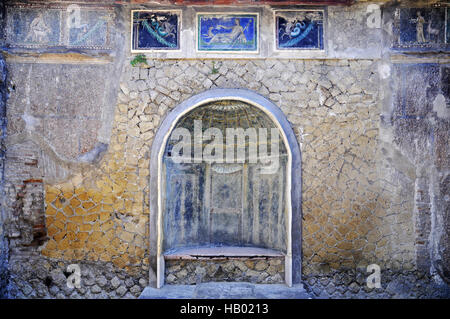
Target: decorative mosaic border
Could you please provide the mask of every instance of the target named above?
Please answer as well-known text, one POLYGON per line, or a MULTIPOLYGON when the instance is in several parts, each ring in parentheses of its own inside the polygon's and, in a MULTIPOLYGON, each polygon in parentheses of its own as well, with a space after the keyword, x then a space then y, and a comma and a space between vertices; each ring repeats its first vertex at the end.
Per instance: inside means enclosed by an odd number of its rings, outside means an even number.
MULTIPOLYGON (((226 53, 230 54, 237 53, 248 53, 252 54, 259 53, 260 40, 259 37, 259 12, 197 12, 196 17, 195 33, 196 49, 196 53, 226 53), (231 49, 225 49, 221 48, 217 49, 200 48, 201 46, 200 41, 203 39, 200 37, 205 35, 201 29, 202 26, 200 18, 209 16, 212 18, 216 18, 221 17, 231 21, 234 19, 241 18, 246 19, 250 18, 254 19, 253 30, 253 41, 255 42, 252 49, 241 48, 231 49)), ((216 36, 220 33, 213 34, 210 28, 207 37, 220 41, 220 39, 235 41, 237 39, 228 38, 224 32, 222 36, 216 36)), ((239 32, 238 37, 244 33, 249 25, 249 20, 246 26, 238 26, 243 30, 239 32)), ((234 28, 231 26, 224 26, 228 28, 234 28)), ((230 34, 236 31, 235 30, 231 30, 230 34)), ((229 44, 225 42, 224 44, 229 44)))
POLYGON ((181 39, 182 17, 182 10, 131 10, 131 42, 130 47, 131 53, 159 52, 174 52, 181 51, 181 39), (140 48, 137 42, 137 38, 139 35, 138 30, 135 25, 134 18, 134 12, 156 13, 155 14, 161 13, 162 14, 175 14, 177 17, 176 35, 177 39, 177 45, 173 48, 167 47, 142 47, 140 48))

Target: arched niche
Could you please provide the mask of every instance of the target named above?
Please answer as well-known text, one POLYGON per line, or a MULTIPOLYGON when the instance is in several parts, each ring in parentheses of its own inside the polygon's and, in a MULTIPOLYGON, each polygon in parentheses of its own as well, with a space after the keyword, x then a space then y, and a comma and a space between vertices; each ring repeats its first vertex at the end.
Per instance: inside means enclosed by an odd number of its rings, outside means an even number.
MULTIPOLYGON (((168 114, 159 128, 152 144, 150 166, 150 285, 159 288, 164 285, 164 261, 167 254, 185 249, 197 249, 209 253, 217 247, 222 252, 227 249, 246 251, 256 249, 282 253, 285 258, 285 281, 288 286, 300 282, 301 278, 301 158, 299 146, 293 131, 285 116, 279 108, 261 95, 242 89, 214 89, 196 95, 183 102, 168 114), (260 166, 259 161, 249 160, 248 152, 244 160, 233 164, 200 159, 195 160, 197 146, 192 146, 191 162, 178 158, 174 161, 173 147, 177 141, 172 135, 181 127, 193 133, 195 129, 193 125, 196 120, 203 120, 202 132, 211 127, 222 129, 233 127, 275 128, 279 133, 280 146, 279 153, 280 164, 275 171, 266 171, 260 166), (261 184, 265 185, 267 192, 271 194, 269 208, 258 202, 258 198, 265 198, 255 190, 260 189, 261 184), (225 124, 219 120, 223 114, 225 124), (232 123, 233 118, 238 122, 232 123), (191 199, 186 201, 186 196, 191 199)), ((236 151, 240 145, 237 138, 234 145, 236 151)), ((210 141, 202 141, 201 150, 210 141)), ((224 160, 227 154, 224 148, 224 160)))

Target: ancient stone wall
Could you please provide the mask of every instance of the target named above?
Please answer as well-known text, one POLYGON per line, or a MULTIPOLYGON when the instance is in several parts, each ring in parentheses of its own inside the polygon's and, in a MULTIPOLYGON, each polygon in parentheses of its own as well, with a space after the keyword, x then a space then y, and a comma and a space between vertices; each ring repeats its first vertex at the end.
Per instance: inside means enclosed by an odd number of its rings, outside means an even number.
MULTIPOLYGON (((257 92, 279 106, 292 125, 302 152, 303 276, 305 285, 315 296, 330 297, 413 297, 448 296, 449 262, 450 254, 448 200, 449 68, 448 55, 415 53, 407 55, 391 51, 392 35, 384 29, 393 19, 395 8, 385 7, 380 27, 368 27, 367 3, 347 7, 327 7, 328 49, 318 55, 272 54, 267 48, 253 57, 199 56, 192 52, 189 60, 183 57, 184 51, 172 54, 147 53, 147 63, 136 66, 129 64, 135 56, 130 53, 130 9, 147 8, 140 5, 98 9, 116 14, 111 34, 116 34, 110 51, 82 50, 82 54, 54 49, 38 49, 38 54, 25 54, 16 48, 6 50, 10 95, 8 102, 3 218, 0 222, 0 234, 6 234, 9 249, 10 297, 90 297, 94 298, 137 297, 148 282, 149 276, 149 231, 149 191, 149 157, 153 138, 163 118, 181 102, 198 93, 214 88, 241 88, 257 92), (382 269, 382 289, 369 289, 365 286, 366 266, 375 263, 382 269), (71 274, 66 269, 70 263, 81 267, 81 288, 68 288, 66 283, 71 274)), ((270 23, 271 7, 260 7, 264 21, 270 23)), ((187 35, 192 33, 192 25, 185 25, 187 35)), ((180 275, 181 279, 191 282, 195 279, 180 275)), ((172 269, 168 275, 176 276, 178 270, 172 269)), ((184 17, 193 15, 189 7, 184 17)))
POLYGON ((198 260, 167 260, 165 267, 166 284, 196 284, 204 282, 248 282, 264 284, 284 283, 284 258, 252 258, 240 259, 236 258, 232 259, 198 260))

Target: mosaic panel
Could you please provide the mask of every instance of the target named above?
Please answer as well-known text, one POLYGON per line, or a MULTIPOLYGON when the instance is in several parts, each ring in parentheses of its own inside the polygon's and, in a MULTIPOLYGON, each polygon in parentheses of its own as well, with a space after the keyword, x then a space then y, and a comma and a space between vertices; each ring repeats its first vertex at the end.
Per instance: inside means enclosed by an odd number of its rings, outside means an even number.
POLYGON ((46 10, 22 8, 18 9, 8 8, 7 13, 7 40, 12 46, 23 47, 28 47, 33 48, 38 47, 59 46, 62 40, 62 19, 60 10, 46 10))
POLYGON ((396 10, 394 18, 394 43, 393 48, 416 51, 423 51, 435 49, 448 49, 448 28, 445 27, 448 22, 448 8, 406 8, 396 10))
POLYGON ((114 14, 111 9, 93 7, 89 8, 83 8, 77 5, 65 6, 56 6, 49 8, 34 6, 23 5, 18 7, 7 7, 6 39, 9 46, 13 47, 34 48, 63 47, 68 47, 92 49, 111 49, 110 30, 114 14))
POLYGON ((323 10, 303 10, 299 11, 276 11, 275 16, 276 50, 316 49, 320 50, 324 49, 323 38, 324 34, 323 25, 324 14, 323 10))
POLYGON ((254 52, 258 50, 258 14, 198 14, 197 20, 198 24, 197 37, 197 47, 198 51, 247 51, 254 52))
POLYGON ((181 13, 178 11, 132 11, 132 21, 132 51, 147 50, 176 50, 180 49, 180 31, 181 13))
POLYGON ((81 10, 76 20, 71 20, 71 13, 67 18, 71 21, 77 21, 72 23, 68 23, 68 30, 67 45, 73 47, 90 48, 97 49, 106 48, 110 46, 109 32, 112 15, 111 12, 95 10, 81 10))

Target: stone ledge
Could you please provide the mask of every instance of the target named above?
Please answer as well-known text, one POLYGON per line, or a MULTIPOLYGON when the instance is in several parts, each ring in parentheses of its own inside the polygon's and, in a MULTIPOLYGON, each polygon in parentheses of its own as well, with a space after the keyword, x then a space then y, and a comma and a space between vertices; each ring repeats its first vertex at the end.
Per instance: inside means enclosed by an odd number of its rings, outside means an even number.
POLYGON ((165 260, 190 259, 228 259, 257 258, 262 258, 264 259, 272 257, 284 257, 284 254, 278 251, 270 249, 251 247, 201 247, 197 248, 187 248, 179 249, 164 253, 165 260))
POLYGON ((307 293, 302 284, 298 284, 294 285, 290 288, 283 284, 258 284, 231 282, 211 282, 209 283, 203 283, 196 285, 166 285, 159 289, 150 287, 146 287, 139 297, 139 299, 312 299, 312 297, 307 293))
POLYGON ((18 54, 11 53, 3 51, 5 58, 7 62, 22 63, 33 63, 56 64, 108 64, 113 62, 113 58, 106 54, 101 55, 97 56, 91 56, 86 54, 76 53, 30 53, 30 52, 18 54))

